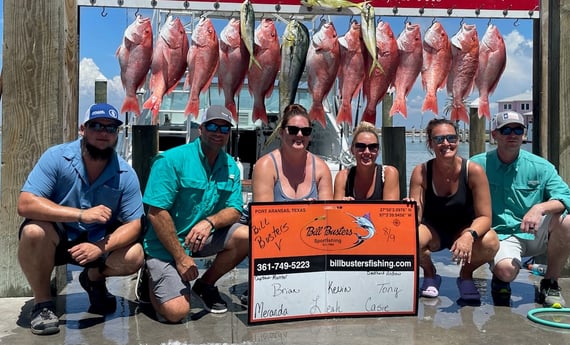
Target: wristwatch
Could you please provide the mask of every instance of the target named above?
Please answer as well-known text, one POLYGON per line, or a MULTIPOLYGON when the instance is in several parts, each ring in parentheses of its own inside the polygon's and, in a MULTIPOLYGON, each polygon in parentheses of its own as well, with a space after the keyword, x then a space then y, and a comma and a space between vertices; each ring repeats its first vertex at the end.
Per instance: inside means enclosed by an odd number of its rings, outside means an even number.
POLYGON ((471 235, 473 238, 475 242, 479 237, 478 233, 475 230, 471 229, 467 231, 471 234, 471 235))

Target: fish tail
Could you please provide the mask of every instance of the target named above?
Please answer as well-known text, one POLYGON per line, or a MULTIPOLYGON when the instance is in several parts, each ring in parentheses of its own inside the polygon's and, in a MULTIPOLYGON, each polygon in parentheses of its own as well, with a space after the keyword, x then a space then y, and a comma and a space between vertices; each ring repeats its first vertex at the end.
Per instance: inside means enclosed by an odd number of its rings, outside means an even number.
POLYGON ((235 121, 238 121, 238 116, 235 103, 233 100, 229 100, 225 102, 225 106, 231 113, 235 121))
POLYGON ((348 102, 343 102, 338 113, 336 121, 338 125, 344 122, 350 124, 348 125, 352 125, 352 113, 351 104, 348 102))
POLYGON ((450 120, 453 121, 464 121, 465 123, 469 123, 469 114, 468 114, 466 109, 463 105, 459 106, 454 105, 452 108, 450 116, 450 120))
POLYGON ((194 119, 198 117, 199 109, 199 99, 190 99, 188 102, 184 112, 185 116, 189 116, 190 114, 194 115, 194 119))
POLYGON ((312 122, 313 121, 317 121, 324 127, 322 128, 326 128, 326 119, 323 104, 318 102, 313 102, 309 112, 309 116, 312 122))
POLYGON ((404 118, 407 118, 407 108, 405 100, 405 98, 401 97, 396 97, 390 111, 390 116, 394 116, 396 113, 400 113, 404 118))
POLYGON ((480 98, 479 103, 478 114, 479 118, 482 118, 484 116, 488 119, 490 119, 491 115, 490 116, 490 111, 488 99, 482 98, 480 98))
POLYGON ((365 109, 362 116, 361 121, 365 121, 374 124, 376 123, 376 111, 374 108, 373 110, 365 109))
POLYGON ((139 117, 141 113, 137 98, 134 96, 127 96, 125 99, 121 108, 121 113, 132 112, 134 112, 139 117))
POLYGON ((422 107, 421 112, 423 113, 429 110, 431 111, 437 116, 439 115, 438 112, 437 96, 435 94, 427 93, 424 101, 422 107))
POLYGON ((162 100, 162 97, 159 97, 153 94, 144 103, 143 106, 144 109, 150 109, 154 118, 157 116, 159 112, 162 100))
POLYGON ((265 124, 268 124, 268 120, 265 108, 263 106, 255 105, 254 106, 252 112, 252 118, 253 122, 254 122, 259 119, 265 124))

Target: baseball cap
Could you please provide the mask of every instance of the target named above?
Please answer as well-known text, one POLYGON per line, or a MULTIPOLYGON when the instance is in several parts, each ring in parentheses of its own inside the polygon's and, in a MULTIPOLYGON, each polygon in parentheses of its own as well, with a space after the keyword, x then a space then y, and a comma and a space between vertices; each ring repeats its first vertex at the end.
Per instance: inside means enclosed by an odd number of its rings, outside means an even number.
POLYGON ((85 114, 84 124, 92 120, 97 119, 107 119, 114 120, 118 126, 124 124, 119 118, 119 113, 117 109, 113 106, 109 104, 105 103, 97 103, 91 105, 87 110, 85 114))
POLYGON ((522 126, 526 128, 525 123, 523 116, 519 113, 514 111, 507 111, 505 112, 501 112, 496 115, 494 119, 494 123, 493 130, 499 129, 509 124, 517 124, 522 126))
POLYGON ((233 127, 233 119, 231 113, 228 109, 223 106, 219 105, 212 105, 206 109, 204 113, 202 123, 206 123, 217 119, 226 121, 233 127))

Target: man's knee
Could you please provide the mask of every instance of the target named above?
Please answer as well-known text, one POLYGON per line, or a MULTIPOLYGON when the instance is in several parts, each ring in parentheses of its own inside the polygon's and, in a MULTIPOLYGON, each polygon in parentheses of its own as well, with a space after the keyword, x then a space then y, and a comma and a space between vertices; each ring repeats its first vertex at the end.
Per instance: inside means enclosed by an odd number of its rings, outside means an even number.
POLYGON ((184 296, 179 296, 164 303, 157 305, 156 309, 157 313, 164 318, 167 322, 172 323, 176 323, 180 322, 189 314, 190 310, 190 304, 189 299, 184 296))

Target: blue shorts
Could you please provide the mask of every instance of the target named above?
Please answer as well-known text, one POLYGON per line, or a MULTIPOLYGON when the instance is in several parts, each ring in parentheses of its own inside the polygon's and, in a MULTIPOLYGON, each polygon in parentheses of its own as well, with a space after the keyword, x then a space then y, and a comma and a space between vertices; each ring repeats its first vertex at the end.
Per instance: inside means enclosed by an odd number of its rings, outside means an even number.
MULTIPOLYGON (((162 304, 174 298, 184 295, 190 296, 190 282, 183 281, 176 268, 176 263, 173 261, 167 262, 156 258, 146 257, 146 265, 149 276, 149 285, 160 304, 162 304)), ((192 257, 206 257, 215 255, 223 250, 237 228, 244 225, 237 223, 223 229, 217 229, 208 237, 202 250, 198 252, 192 253, 192 257)))

